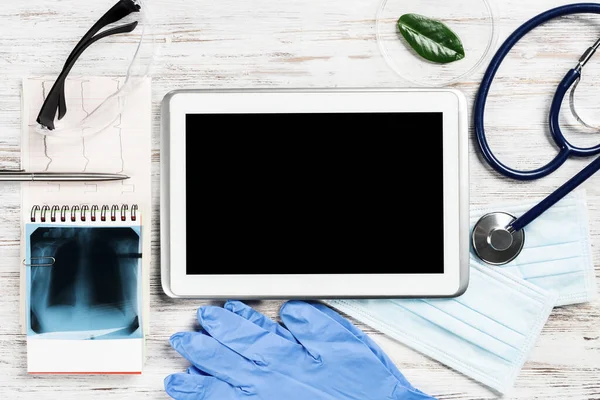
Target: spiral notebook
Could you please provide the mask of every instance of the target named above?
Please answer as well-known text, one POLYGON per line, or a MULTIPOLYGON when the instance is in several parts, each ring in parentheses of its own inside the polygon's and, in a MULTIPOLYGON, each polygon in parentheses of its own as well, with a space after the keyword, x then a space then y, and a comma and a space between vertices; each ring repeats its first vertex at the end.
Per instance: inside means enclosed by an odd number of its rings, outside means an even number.
MULTIPOLYGON (((22 325, 27 338, 27 364, 29 373, 138 374, 142 372, 144 361, 144 338, 148 334, 151 207, 151 95, 149 79, 130 94, 124 110, 111 128, 96 135, 65 139, 41 135, 35 131, 35 119, 53 80, 41 77, 24 79, 23 86, 22 168, 28 171, 125 173, 130 179, 123 181, 85 183, 81 182, 57 183, 32 182, 23 184, 22 189, 22 325)), ((122 79, 102 77, 69 78, 65 89, 70 114, 94 109, 123 83, 122 79)))

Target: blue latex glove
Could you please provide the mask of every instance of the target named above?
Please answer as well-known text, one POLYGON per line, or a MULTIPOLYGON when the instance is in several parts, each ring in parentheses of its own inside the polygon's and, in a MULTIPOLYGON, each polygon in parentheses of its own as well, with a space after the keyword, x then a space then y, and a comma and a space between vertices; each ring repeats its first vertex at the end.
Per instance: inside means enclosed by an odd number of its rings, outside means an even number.
POLYGON ((414 388, 373 341, 334 311, 322 305, 292 301, 284 304, 280 312, 285 328, 239 302, 228 302, 224 308, 209 306, 198 309, 198 319, 205 331, 178 333, 171 338, 171 345, 194 365, 186 373, 173 374, 165 379, 166 392, 176 400, 232 400, 245 399, 268 400, 385 400, 424 400, 433 398, 414 388))

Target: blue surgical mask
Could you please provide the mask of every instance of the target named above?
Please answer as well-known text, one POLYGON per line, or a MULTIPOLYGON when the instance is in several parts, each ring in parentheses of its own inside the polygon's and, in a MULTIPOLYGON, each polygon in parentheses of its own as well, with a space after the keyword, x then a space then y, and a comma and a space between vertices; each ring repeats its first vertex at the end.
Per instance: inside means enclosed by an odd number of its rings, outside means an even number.
POLYGON ((385 334, 502 393, 508 391, 513 385, 556 301, 556 296, 503 271, 484 266, 473 260, 471 264, 470 284, 465 294, 455 299, 389 299, 367 300, 325 300, 324 302, 385 334))
MULTIPOLYGON (((506 393, 513 385, 553 306, 589 301, 595 296, 596 286, 591 256, 585 192, 579 191, 568 196, 525 228, 525 244, 522 253, 511 263, 501 267, 484 264, 472 252, 470 282, 465 294, 455 299, 330 300, 325 302, 397 340, 502 393, 506 393)), ((514 206, 498 206, 471 210, 471 226, 488 211, 503 211, 518 216, 532 207, 536 203, 514 206)))
MULTIPOLYGON (((516 259, 506 265, 494 267, 500 268, 544 289, 558 294, 556 306, 587 302, 595 298, 597 291, 597 287, 593 261, 592 261, 585 192, 581 190, 569 195, 525 228, 525 243, 522 251, 516 259)), ((470 215, 471 227, 475 224, 481 216, 493 211, 505 211, 518 218, 537 203, 535 202, 525 204, 487 207, 471 209, 470 215)))

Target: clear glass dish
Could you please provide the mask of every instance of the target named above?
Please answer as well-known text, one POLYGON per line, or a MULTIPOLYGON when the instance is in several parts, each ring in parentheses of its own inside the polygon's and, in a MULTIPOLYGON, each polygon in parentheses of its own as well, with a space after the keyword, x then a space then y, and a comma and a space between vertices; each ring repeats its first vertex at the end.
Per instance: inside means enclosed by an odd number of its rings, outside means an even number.
POLYGON ((494 11, 488 0, 464 0, 457 2, 438 0, 382 0, 376 18, 376 35, 379 48, 388 65, 403 79, 419 86, 439 87, 465 80, 472 74, 491 56, 497 40, 494 11), (421 57, 411 48, 398 30, 397 22, 400 17, 408 13, 420 14, 444 23, 460 37, 465 50, 465 58, 461 60, 447 64, 440 64, 431 62, 421 57))

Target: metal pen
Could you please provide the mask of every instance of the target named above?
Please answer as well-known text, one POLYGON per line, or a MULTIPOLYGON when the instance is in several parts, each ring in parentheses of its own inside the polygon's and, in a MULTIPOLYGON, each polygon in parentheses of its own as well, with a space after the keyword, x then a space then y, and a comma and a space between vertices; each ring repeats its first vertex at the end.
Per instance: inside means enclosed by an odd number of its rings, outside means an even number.
POLYGON ((129 176, 121 174, 101 173, 81 173, 59 172, 36 172, 14 171, 0 171, 0 181, 25 182, 74 182, 97 181, 113 181, 129 179, 129 176))

